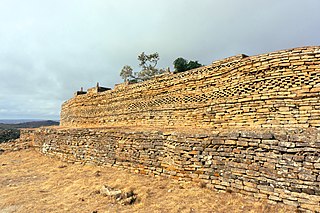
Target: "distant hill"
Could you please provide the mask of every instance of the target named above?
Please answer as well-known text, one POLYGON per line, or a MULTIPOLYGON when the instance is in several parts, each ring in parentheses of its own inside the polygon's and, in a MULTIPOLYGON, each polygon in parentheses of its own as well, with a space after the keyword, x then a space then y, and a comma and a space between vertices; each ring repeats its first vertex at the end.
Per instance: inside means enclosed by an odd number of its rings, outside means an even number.
POLYGON ((0 123, 0 129, 11 129, 28 128, 37 128, 43 126, 48 126, 59 125, 59 122, 50 120, 46 120, 44 121, 36 121, 26 122, 15 124, 10 124, 0 123))
POLYGON ((16 139, 20 137, 20 129, 23 128, 37 128, 43 126, 50 126, 59 125, 59 122, 50 120, 46 120, 44 121, 33 121, 20 123, 14 124, 10 124, 0 123, 0 143, 5 142, 9 140, 16 139))
POLYGON ((43 119, 0 119, 0 123, 9 124, 14 124, 23 123, 35 121, 43 121, 43 119))

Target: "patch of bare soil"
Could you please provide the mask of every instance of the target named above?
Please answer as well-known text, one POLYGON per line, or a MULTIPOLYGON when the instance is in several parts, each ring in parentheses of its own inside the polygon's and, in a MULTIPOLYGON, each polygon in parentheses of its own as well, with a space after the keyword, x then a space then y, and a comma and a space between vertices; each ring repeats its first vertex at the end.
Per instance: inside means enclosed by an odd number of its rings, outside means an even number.
POLYGON ((256 200, 250 197, 243 196, 233 193, 220 193, 203 188, 196 184, 186 183, 179 183, 169 179, 155 177, 151 177, 130 173, 119 169, 85 165, 67 164, 55 159, 49 158, 33 150, 24 150, 17 152, 11 152, 0 154, 0 213, 21 212, 114 212, 224 212, 228 213, 233 212, 287 212, 294 212, 296 209, 282 205, 272 205, 262 201, 256 200), (117 196, 108 196, 105 194, 112 194, 117 196))

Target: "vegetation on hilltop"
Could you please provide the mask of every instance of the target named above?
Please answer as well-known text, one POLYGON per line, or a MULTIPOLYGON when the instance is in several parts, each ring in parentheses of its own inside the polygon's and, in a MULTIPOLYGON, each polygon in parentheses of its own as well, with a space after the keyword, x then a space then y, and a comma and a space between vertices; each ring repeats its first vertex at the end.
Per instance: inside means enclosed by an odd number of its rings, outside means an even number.
POLYGON ((129 65, 125 65, 122 69, 120 73, 120 76, 125 80, 123 81, 128 82, 130 78, 133 78, 133 70, 129 65))
MULTIPOLYGON (((124 79, 125 82, 133 83, 140 82, 151 79, 155 76, 167 72, 165 71, 170 72, 169 68, 165 69, 156 67, 160 58, 158 53, 156 52, 151 54, 147 54, 143 51, 138 57, 139 65, 141 69, 139 72, 133 72, 133 68, 129 65, 125 65, 120 72, 120 76, 124 79)), ((184 72, 185 71, 197 68, 203 66, 202 64, 201 64, 197 61, 191 61, 193 60, 188 61, 185 59, 180 57, 173 61, 174 69, 175 67, 174 73, 184 72)))
POLYGON ((133 70, 131 66, 127 65, 125 65, 122 69, 120 73, 120 75, 124 80, 125 82, 129 82, 133 83, 148 80, 152 78, 157 75, 164 73, 165 71, 164 69, 160 69, 156 67, 158 62, 160 58, 158 53, 147 54, 143 51, 138 57, 139 65, 141 69, 139 72, 137 72, 133 73, 133 70))
POLYGON ((19 129, 1 129, 0 127, 0 143, 6 142, 10 140, 19 138, 20 137, 20 133, 19 129))
POLYGON ((174 73, 184 72, 185 71, 197 68, 203 66, 202 64, 201 64, 197 61, 191 61, 193 60, 188 61, 185 59, 180 57, 176 59, 173 63, 175 69, 174 73))

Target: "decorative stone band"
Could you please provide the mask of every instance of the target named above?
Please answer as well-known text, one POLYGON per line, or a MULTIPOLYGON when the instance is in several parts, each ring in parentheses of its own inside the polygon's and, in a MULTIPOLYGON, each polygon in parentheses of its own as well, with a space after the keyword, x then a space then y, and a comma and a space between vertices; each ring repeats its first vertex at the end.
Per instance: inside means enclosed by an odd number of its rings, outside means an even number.
POLYGON ((61 116, 61 125, 74 127, 122 126, 152 126, 156 127, 167 126, 183 126, 224 128, 231 127, 320 127, 320 47, 302 47, 255 56, 248 57, 244 55, 239 55, 215 62, 211 65, 177 74, 168 73, 142 83, 118 85, 115 89, 106 91, 89 88, 90 92, 78 95, 67 101, 62 105, 61 116))
POLYGON ((118 167, 140 173, 173 178, 183 181, 201 181, 209 188, 240 193, 267 199, 271 202, 280 202, 297 207, 301 210, 320 212, 320 130, 315 127, 320 127, 320 47, 302 47, 249 57, 240 55, 214 62, 210 65, 178 74, 167 73, 141 83, 117 85, 112 91, 98 86, 87 91, 81 91, 62 105, 61 116, 61 127, 39 128, 32 132, 22 131, 22 135, 28 142, 46 155, 58 157, 66 161, 118 167), (161 130, 169 127, 175 131, 152 131, 147 129, 161 130))

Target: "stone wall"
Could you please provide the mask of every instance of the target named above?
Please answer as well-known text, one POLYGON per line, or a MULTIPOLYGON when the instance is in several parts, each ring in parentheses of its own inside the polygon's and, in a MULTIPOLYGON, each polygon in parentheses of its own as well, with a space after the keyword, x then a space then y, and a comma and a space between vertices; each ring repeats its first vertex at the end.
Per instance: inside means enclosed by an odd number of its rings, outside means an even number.
POLYGON ((195 133, 191 130, 181 131, 168 130, 164 131, 139 130, 119 128, 40 128, 33 133, 36 147, 43 153, 49 156, 58 157, 64 161, 85 163, 112 166, 121 168, 144 174, 169 177, 183 181, 198 181, 213 189, 236 192, 260 198, 268 199, 272 202, 282 202, 286 204, 295 206, 302 210, 320 211, 320 131, 314 128, 286 130, 266 129, 234 129, 215 131, 206 131, 195 133))
POLYGON ((320 120, 320 47, 303 47, 254 56, 239 55, 214 62, 210 65, 178 74, 167 73, 145 82, 128 85, 124 84, 118 85, 112 90, 101 90, 97 87, 78 93, 62 105, 61 116, 61 127, 41 128, 21 134, 30 144, 46 155, 57 157, 65 161, 118 167, 147 175, 164 176, 184 181, 198 181, 213 189, 236 192, 267 199, 271 202, 280 202, 297 207, 301 210, 320 212, 320 144, 320 120))
POLYGON ((129 85, 121 85, 112 90, 101 92, 97 89, 92 89, 86 94, 77 95, 63 104, 61 114, 61 126, 68 126, 135 126, 187 126, 225 128, 246 126, 257 127, 320 127, 320 47, 305 47, 286 50, 255 56, 248 57, 244 55, 240 55, 214 62, 208 66, 177 74, 165 74, 145 82, 129 85))

